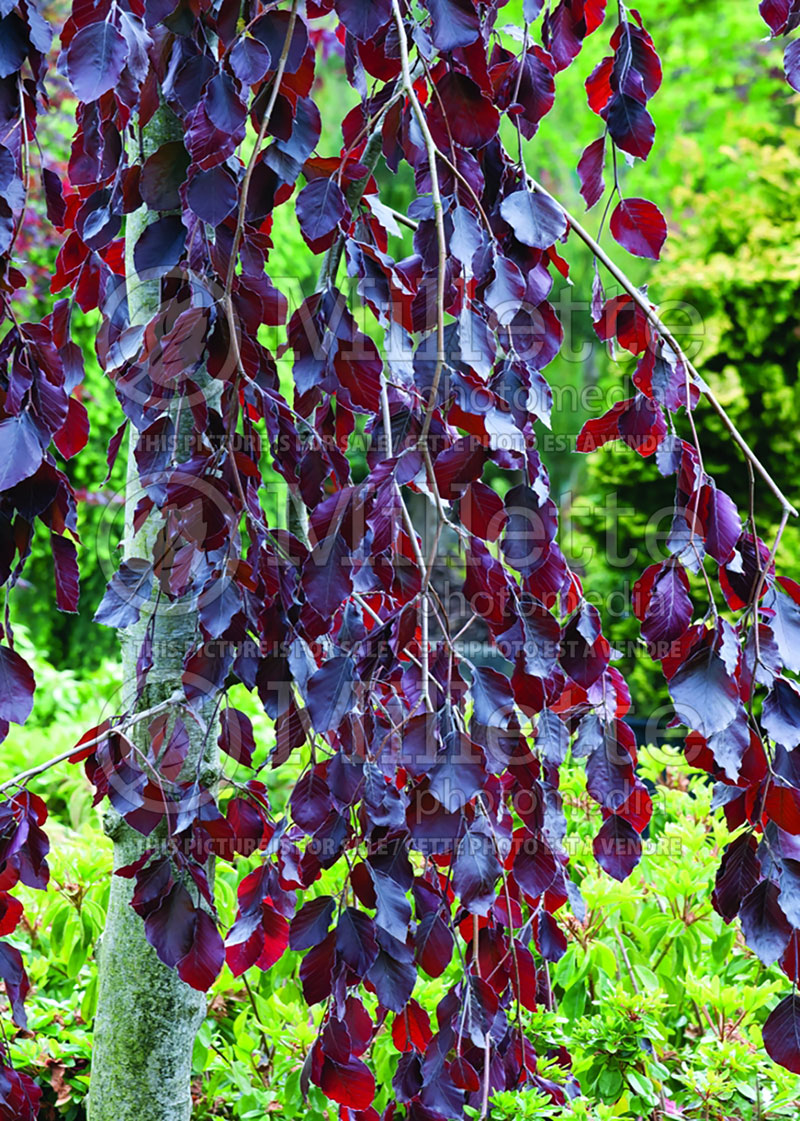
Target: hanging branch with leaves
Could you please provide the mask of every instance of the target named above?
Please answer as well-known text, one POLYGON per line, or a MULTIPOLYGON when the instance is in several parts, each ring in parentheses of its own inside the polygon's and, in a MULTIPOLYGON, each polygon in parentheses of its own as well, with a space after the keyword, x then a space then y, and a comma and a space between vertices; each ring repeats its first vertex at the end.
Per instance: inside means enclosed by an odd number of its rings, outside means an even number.
MULTIPOLYGON (((776 572, 781 532, 795 509, 741 437, 644 292, 522 162, 566 70, 590 35, 608 35, 610 51, 585 83, 600 134, 576 166, 588 208, 605 200, 610 236, 628 253, 657 260, 668 231, 654 202, 625 196, 624 161, 649 157, 656 131, 647 105, 662 83, 659 58, 638 11, 596 0, 525 1, 519 51, 507 48, 496 27, 502 4, 469 0, 312 0, 265 4, 112 2, 76 6, 62 31, 59 64, 78 100, 68 182, 38 168, 30 150, 45 94, 50 30, 33 0, 2 5, 0 265, 0 569, 8 595, 23 569, 37 520, 50 533, 59 610, 78 609, 76 502, 63 464, 87 444, 90 418, 77 396, 83 361, 69 334, 73 308, 103 313, 96 353, 118 396, 122 423, 107 452, 112 467, 130 423, 141 490, 131 530, 162 519, 151 557, 124 561, 110 582, 96 621, 123 629, 180 601, 197 609, 200 631, 184 662, 183 694, 142 715, 154 655, 146 632, 130 709, 87 734, 68 756, 145 842, 141 859, 126 869, 149 942, 191 987, 208 989, 226 961, 236 977, 295 952, 305 999, 324 1011, 302 1075, 340 1105, 344 1121, 375 1119, 370 1040, 387 1023, 400 1056, 385 1119, 460 1117, 468 1104, 486 1115, 490 1093, 528 1083, 563 1101, 563 1090, 540 1076, 522 1010, 552 1005, 548 968, 567 948, 559 911, 582 908, 567 854, 558 772, 567 755, 585 762, 587 790, 603 813, 593 852, 604 872, 621 881, 636 867, 653 806, 637 771, 630 697, 599 616, 558 545, 558 512, 535 438, 551 407, 545 371, 564 335, 549 295, 577 236, 597 260, 591 310, 597 335, 638 357, 631 396, 583 426, 578 453, 620 440, 676 482, 673 524, 663 558, 640 575, 632 601, 649 655, 660 664, 694 761, 710 773, 734 839, 723 854, 713 904, 765 963, 779 962, 792 988, 767 1020, 763 1040, 776 1062, 800 1071, 800 849, 800 687, 800 585, 776 572), (782 502, 778 537, 768 544, 706 471, 701 446, 703 400, 720 415, 749 468, 782 502), (18 321, 13 297, 26 281, 13 249, 29 192, 41 191, 63 239, 51 290, 69 292, 40 324, 18 321), (253 764, 253 725, 225 696, 236 682, 255 693, 275 726, 274 767, 295 755, 306 760, 283 817, 276 817, 253 764), (341 146, 324 137, 313 95, 319 28, 335 24, 357 104, 341 121, 341 146), (270 266, 274 215, 292 206, 308 248, 322 257, 318 289, 292 309, 270 266), (212 781, 187 767, 187 725, 211 701, 219 747, 237 771, 236 796, 220 804, 212 781), (241 884, 233 929, 219 930, 207 862, 261 849, 264 858, 241 884), (462 966, 431 1021, 413 994, 419 977, 441 977, 455 953, 462 966), (405 216, 385 205, 378 183, 407 164, 417 193, 405 216), (158 111, 175 115, 183 134, 144 157, 138 138, 158 111), (131 323, 127 305, 133 281, 159 286, 160 307, 147 324, 131 323), (437 579, 445 541, 461 555, 458 617, 437 579), (259 497, 279 477, 290 495, 288 522, 269 525, 259 497), (503 669, 469 661, 459 641, 471 625, 485 636, 503 669), (125 227, 143 206, 153 215, 132 250, 136 277, 125 273, 125 227), (334 865, 343 868, 339 896, 304 895, 334 865), (150 749, 144 754, 125 732, 147 715, 150 749), (278 364, 291 365, 294 394, 284 396, 278 364), (605 298, 606 270, 623 291, 605 298)), ((0 934, 11 934, 22 914, 14 886, 47 887, 46 805, 24 787, 37 767, 8 785, 0 809, 0 934)), ((7 605, 0 649, 0 736, 31 714, 34 676, 15 648, 7 605)), ((1 1046, 0 1114, 34 1119, 39 1092, 1 1046)), ((0 942, 0 972, 19 1027, 28 984, 19 950, 0 942)), ((800 23, 800 6, 788 1, 760 5, 775 36, 800 23)), ((787 78, 797 88, 797 41, 786 50, 787 78)))

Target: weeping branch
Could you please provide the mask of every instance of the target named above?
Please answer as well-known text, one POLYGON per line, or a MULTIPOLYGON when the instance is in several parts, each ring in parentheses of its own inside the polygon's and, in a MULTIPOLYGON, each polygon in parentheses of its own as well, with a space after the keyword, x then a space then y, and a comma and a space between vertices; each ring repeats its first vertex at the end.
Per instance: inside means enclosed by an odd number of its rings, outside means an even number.
POLYGON ((530 186, 559 206, 572 229, 587 246, 597 260, 601 263, 639 307, 651 325, 661 335, 688 370, 696 387, 706 398, 721 420, 728 433, 739 447, 746 459, 759 474, 785 511, 797 518, 799 512, 788 499, 740 433, 722 405, 678 343, 672 333, 642 293, 595 239, 569 211, 535 179, 529 176, 528 181, 530 186))

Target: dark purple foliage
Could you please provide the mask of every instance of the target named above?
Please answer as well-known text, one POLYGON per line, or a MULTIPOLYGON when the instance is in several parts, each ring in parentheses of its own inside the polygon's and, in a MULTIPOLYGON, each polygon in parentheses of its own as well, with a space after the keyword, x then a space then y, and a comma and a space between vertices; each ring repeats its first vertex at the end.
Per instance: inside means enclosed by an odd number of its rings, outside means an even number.
MULTIPOLYGON (((594 32, 610 28, 609 51, 586 80, 587 101, 603 132, 581 155, 577 175, 587 208, 603 199, 605 159, 647 158, 656 132, 648 105, 663 77, 656 51, 637 11, 595 0, 554 1, 525 0, 526 42, 515 54, 493 35, 499 5, 457 0, 405 3, 323 0, 256 11, 245 29, 230 8, 201 1, 189 13, 168 4, 75 6, 61 33, 60 67, 80 104, 67 177, 45 168, 40 184, 49 217, 64 233, 51 287, 71 291, 40 324, 11 319, 6 307, 25 282, 14 247, 30 184, 15 105, 0 150, 0 244, 3 299, 0 350, 0 583, 17 583, 38 521, 52 542, 57 607, 74 613, 79 590, 76 496, 60 464, 79 455, 91 433, 70 321, 73 307, 100 314, 96 349, 125 415, 107 451, 110 471, 130 423, 142 496, 131 511, 133 539, 155 527, 146 557, 123 559, 97 609, 96 621, 121 629, 143 626, 132 706, 140 706, 158 651, 151 610, 188 609, 197 619, 197 638, 184 653, 176 713, 148 721, 145 767, 118 712, 83 738, 73 753, 97 789, 143 837, 169 822, 170 854, 149 852, 120 874, 135 881, 132 903, 158 956, 195 989, 208 989, 226 961, 236 976, 302 952, 299 976, 306 1002, 322 1005, 320 1027, 300 1077, 341 1105, 345 1121, 378 1121, 368 1047, 388 1015, 400 1057, 392 1087, 411 1120, 461 1116, 484 1087, 512 1090, 537 1076, 537 1058, 514 1007, 534 1008, 546 988, 541 967, 567 952, 562 907, 576 907, 560 805, 559 769, 572 749, 598 813, 593 855, 608 875, 623 880, 638 864, 653 802, 636 773, 636 738, 625 719, 632 702, 598 612, 558 545, 559 516, 534 425, 548 421, 553 399, 543 371, 559 350, 564 332, 550 295, 579 227, 503 146, 507 134, 531 139, 554 102, 559 78, 594 32), (325 135, 314 99, 321 20, 337 18, 346 74, 358 97, 338 136, 325 135), (492 665, 469 663, 441 619, 436 549, 448 536, 461 537, 465 626, 481 627, 492 665), (293 206, 306 244, 324 257, 318 290, 299 302, 273 270, 274 212, 293 206), (235 683, 253 692, 275 727, 272 767, 294 756, 300 770, 284 816, 272 811, 253 723, 223 695, 235 683), (237 791, 222 807, 188 762, 197 714, 205 712, 237 791), (258 854, 239 889, 236 919, 222 943, 209 862, 258 854), (150 219, 132 248, 134 269, 159 297, 146 324, 130 324, 123 222, 143 205, 150 219), (126 138, 151 119, 161 97, 178 120, 181 137, 146 152, 126 138), (411 996, 419 976, 443 978, 455 954, 463 967, 446 985, 432 1025, 411 996), (379 199, 379 184, 403 165, 417 192, 407 215, 396 215, 379 199), (289 518, 269 525, 263 501, 266 462, 291 495, 289 518), (314 895, 323 869, 342 869, 342 898, 314 895), (356 304, 380 325, 382 349, 357 326, 356 304), (433 535, 422 531, 423 507, 438 521, 433 535), (363 989, 377 996, 377 1016, 362 1004, 363 989), (244 145, 248 119, 261 141, 244 145), (403 248, 401 219, 414 227, 403 248)), ((597 337, 637 357, 630 396, 587 422, 576 441, 579 453, 619 441, 676 480, 672 527, 663 556, 636 581, 632 603, 649 654, 661 664, 676 713, 737 837, 724 852, 712 901, 727 922, 739 916, 750 947, 796 982, 800 876, 793 849, 761 867, 759 833, 800 834, 800 690, 800 586, 775 573, 775 556, 703 468, 685 417, 702 393, 642 292, 627 286, 606 300, 599 272, 590 300, 597 337), (716 579, 728 611, 702 600, 716 579)), ((0 16, 0 81, 19 98, 30 140, 45 102, 50 31, 25 0, 0 16)), ((46 806, 22 788, 0 803, 0 853, 5 888, 47 886, 46 806)), ((655 203, 622 196, 616 173, 610 233, 631 254, 658 259, 667 227, 655 203)), ((35 681, 4 622, 0 642, 0 739, 31 714, 35 681)), ((790 1069, 800 1069, 797 997, 776 1007, 763 1029, 767 1052, 790 1069)), ((34 1121, 40 1091, 0 1057, 1 1108, 34 1121)), ((0 942, 0 972, 18 1025, 28 984, 19 952, 0 942)), ((797 2, 764 0, 760 9, 773 36, 800 25, 797 2)), ((0 929, 12 934, 22 910, 11 895, 0 929)), ((785 50, 787 80, 798 88, 797 42, 785 50)))

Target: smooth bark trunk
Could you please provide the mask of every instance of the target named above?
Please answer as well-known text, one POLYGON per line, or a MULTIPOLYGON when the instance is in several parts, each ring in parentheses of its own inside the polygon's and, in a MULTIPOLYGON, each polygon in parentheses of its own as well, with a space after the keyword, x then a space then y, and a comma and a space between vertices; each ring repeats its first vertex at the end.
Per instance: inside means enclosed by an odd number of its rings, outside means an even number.
MULTIPOLYGON (((113 876, 106 925, 98 950, 99 992, 95 1024, 88 1115, 90 1121, 189 1121, 191 1114, 191 1067, 194 1039, 206 1013, 206 997, 181 981, 176 971, 162 964, 146 940, 143 921, 129 905, 134 885, 130 879, 113 876)), ((135 706, 140 710, 159 704, 181 689, 183 656, 198 636, 197 614, 184 603, 168 604, 163 597, 158 607, 153 635, 153 664, 144 693, 135 706)), ((160 282, 135 277, 132 249, 145 226, 157 216, 143 209, 128 217, 126 233, 126 257, 130 322, 146 323, 159 308, 160 282)), ((155 536, 161 522, 157 513, 134 538, 131 519, 141 491, 133 450, 139 433, 132 429, 129 450, 123 556, 151 559, 155 536)), ((129 827, 112 808, 107 811, 105 826, 114 843, 114 868, 128 865, 149 848, 165 841, 163 829, 146 838, 129 827)), ((148 620, 156 604, 153 600, 136 624, 121 634, 124 705, 127 709, 135 697, 136 665, 148 620)), ((183 139, 179 122, 167 108, 160 109, 143 132, 144 158, 167 141, 183 139)), ((209 744, 216 750, 216 734, 204 738, 197 723, 185 721, 192 742, 186 767, 215 769, 216 757, 201 759, 209 744)), ((150 744, 145 720, 130 735, 144 751, 150 744)))

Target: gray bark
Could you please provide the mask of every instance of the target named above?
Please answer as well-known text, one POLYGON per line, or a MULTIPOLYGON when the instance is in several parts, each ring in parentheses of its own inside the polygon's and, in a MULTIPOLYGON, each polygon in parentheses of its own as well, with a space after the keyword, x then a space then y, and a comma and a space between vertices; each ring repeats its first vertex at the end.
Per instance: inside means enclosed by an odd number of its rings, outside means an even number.
MULTIPOLYGON (((99 991, 95 1023, 88 1113, 89 1121, 188 1121, 191 1116, 191 1062, 194 1039, 206 1013, 206 997, 181 981, 176 971, 162 964, 145 937, 143 921, 129 905, 134 885, 131 880, 113 875, 106 926, 98 949, 99 991)), ((153 663, 145 690, 136 707, 141 710, 159 704, 180 690, 183 656, 198 636, 197 614, 185 603, 168 604, 163 598, 158 607, 153 635, 153 663)), ((133 246, 153 215, 143 209, 128 217, 126 232, 126 259, 131 323, 147 322, 159 305, 159 282, 136 279, 133 264, 133 246)), ((161 521, 157 511, 134 538, 131 518, 141 490, 133 450, 139 433, 132 429, 127 474, 124 557, 152 557, 152 546, 161 521)), ((163 829, 146 838, 129 827, 112 808, 106 814, 105 826, 114 843, 114 868, 130 864, 145 850, 165 840, 163 829)), ((136 663, 150 616, 155 606, 154 601, 141 614, 139 622, 122 633, 123 698, 126 711, 135 699, 136 663)), ((216 766, 216 735, 212 730, 206 738, 197 723, 185 721, 191 742, 186 768, 204 768, 212 782, 216 766)), ((143 143, 145 157, 165 142, 183 138, 179 121, 163 106, 144 130, 143 143)), ((148 749, 147 719, 128 733, 141 749, 148 749)))

